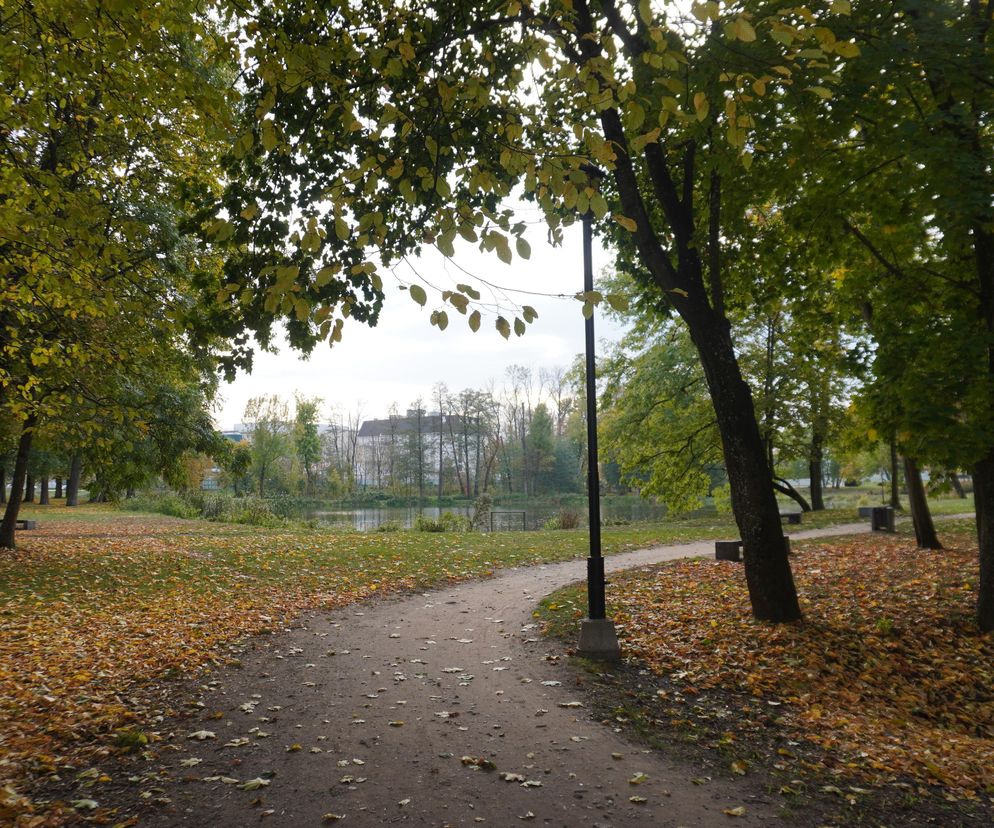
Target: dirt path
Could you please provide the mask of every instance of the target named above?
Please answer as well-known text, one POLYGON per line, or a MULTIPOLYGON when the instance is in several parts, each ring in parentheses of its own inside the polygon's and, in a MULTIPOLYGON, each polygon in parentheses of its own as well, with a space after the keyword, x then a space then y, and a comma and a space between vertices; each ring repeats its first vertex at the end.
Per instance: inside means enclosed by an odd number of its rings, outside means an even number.
MULTIPOLYGON (((477 825, 611 826, 757 824, 776 818, 778 803, 753 779, 702 778, 699 771, 624 741, 611 727, 589 717, 578 688, 569 686, 554 646, 540 639, 530 614, 544 594, 586 575, 581 561, 502 572, 493 579, 329 613, 308 613, 297 630, 250 640, 242 657, 242 668, 219 672, 205 692, 203 714, 178 725, 172 741, 158 752, 166 771, 157 785, 169 803, 142 820, 142 825, 239 826, 261 823, 273 826, 322 825, 344 815, 344 825, 470 826, 477 825), (258 777, 270 783, 251 791, 236 786, 258 777), (494 763, 495 771, 464 763, 462 756, 494 763), (745 806, 745 817, 731 821, 722 810, 745 806), (201 742, 187 736, 201 729, 216 735, 201 742), (639 784, 629 783, 639 772, 649 777, 639 784)), ((608 571, 678 558, 713 554, 713 543, 703 542, 650 549, 607 558, 608 571)), ((866 522, 791 534, 796 539, 866 532, 866 522)))

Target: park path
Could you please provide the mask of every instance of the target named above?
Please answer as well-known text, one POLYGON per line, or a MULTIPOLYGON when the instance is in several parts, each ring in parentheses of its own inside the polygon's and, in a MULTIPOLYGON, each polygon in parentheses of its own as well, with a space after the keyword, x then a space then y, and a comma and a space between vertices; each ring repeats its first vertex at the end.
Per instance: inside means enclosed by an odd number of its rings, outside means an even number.
MULTIPOLYGON (((734 823, 761 824, 776 817, 779 804, 753 779, 706 778, 700 770, 625 741, 614 729, 591 718, 554 642, 541 640, 531 614, 543 595, 585 576, 585 561, 504 570, 489 580, 468 582, 427 593, 304 615, 296 629, 247 641, 240 667, 220 670, 205 687, 203 715, 181 722, 158 760, 166 767, 157 785, 170 803, 142 819, 142 824, 170 826, 318 826, 344 818, 343 825, 475 826, 714 826, 730 819, 722 811, 745 805, 745 815, 734 823), (229 780, 245 781, 263 777, 270 784, 245 791, 229 780), (493 762, 496 772, 463 763, 462 756, 493 762), (203 730, 216 735, 199 742, 188 735, 203 730), (628 781, 640 772, 649 778, 635 786, 628 781)), ((714 555, 712 541, 652 548, 608 557, 608 572, 680 558, 714 555)), ((791 533, 797 539, 866 532, 866 522, 791 533)))

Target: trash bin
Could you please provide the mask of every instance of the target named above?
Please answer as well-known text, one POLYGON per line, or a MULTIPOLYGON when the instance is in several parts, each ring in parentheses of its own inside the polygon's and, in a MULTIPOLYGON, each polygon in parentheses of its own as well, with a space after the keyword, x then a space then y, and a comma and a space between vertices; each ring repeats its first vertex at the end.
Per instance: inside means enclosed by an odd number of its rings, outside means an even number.
POLYGON ((888 506, 882 507, 873 507, 871 515, 871 530, 875 531, 894 532, 894 511, 892 507, 888 506))

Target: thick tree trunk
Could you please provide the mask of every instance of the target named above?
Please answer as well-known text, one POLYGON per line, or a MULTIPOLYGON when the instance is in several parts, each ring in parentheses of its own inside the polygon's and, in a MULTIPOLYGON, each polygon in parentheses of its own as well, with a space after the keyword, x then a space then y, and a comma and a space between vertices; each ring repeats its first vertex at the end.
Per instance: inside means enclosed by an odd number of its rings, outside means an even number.
POLYGON ((6 491, 6 469, 0 466, 0 505, 6 504, 7 500, 6 491))
POLYGON ((925 549, 939 549, 943 548, 937 537, 927 501, 926 494, 920 471, 914 459, 909 457, 905 456, 904 461, 905 478, 908 494, 910 508, 918 547, 925 549))
POLYGON ((71 458, 69 476, 67 481, 66 494, 66 507, 74 507, 78 506, 79 490, 81 481, 82 465, 81 457, 75 453, 71 458))
POLYGON ((59 499, 63 498, 63 477, 55 477, 55 484, 56 487, 55 492, 55 498, 59 499))
POLYGON ((799 619, 801 614, 787 554, 780 516, 757 422, 751 393, 742 376, 735 356, 728 321, 708 309, 687 320, 691 335, 699 352, 716 415, 730 487, 732 507, 743 543, 746 577, 754 616, 761 620, 781 622, 799 619))
POLYGON ((825 509, 823 494, 823 450, 821 438, 816 436, 812 440, 810 450, 809 469, 811 508, 815 511, 820 511, 825 509))
POLYGON ((18 445, 12 479, 11 491, 0 527, 0 548, 15 549, 15 529, 24 491, 31 446, 36 418, 32 416, 24 424, 18 445))
POLYGON ((45 476, 40 477, 39 502, 42 505, 49 505, 49 478, 45 476))
POLYGON ((973 490, 977 522, 979 553, 979 588, 976 615, 978 625, 983 632, 994 632, 994 449, 973 468, 973 490))
POLYGON ((899 496, 899 465, 896 444, 892 441, 890 445, 890 506, 897 511, 902 509, 899 496))
POLYGON ((24 495, 23 502, 28 503, 33 503, 35 500, 35 479, 33 475, 28 474, 25 481, 24 488, 24 495))

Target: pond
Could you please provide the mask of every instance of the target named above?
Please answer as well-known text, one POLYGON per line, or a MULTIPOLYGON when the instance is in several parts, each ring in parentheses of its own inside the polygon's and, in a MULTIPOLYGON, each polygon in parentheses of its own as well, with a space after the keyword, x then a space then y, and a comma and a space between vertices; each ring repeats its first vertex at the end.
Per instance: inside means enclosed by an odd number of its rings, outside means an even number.
MULTIPOLYGON (((360 531, 371 531, 384 524, 394 524, 406 529, 412 528, 419 513, 430 519, 437 519, 442 512, 471 518, 474 510, 472 506, 461 505, 446 507, 403 507, 323 509, 308 510, 303 516, 326 526, 349 526, 360 531)), ((491 518, 494 531, 515 531, 539 529, 563 507, 557 503, 545 501, 526 501, 505 506, 494 505, 491 518)), ((665 507, 659 504, 627 498, 623 502, 613 503, 609 500, 602 501, 601 514, 603 522, 649 522, 661 520, 666 512, 665 507)), ((578 513, 582 524, 587 524, 587 508, 585 503, 565 507, 578 513)))

